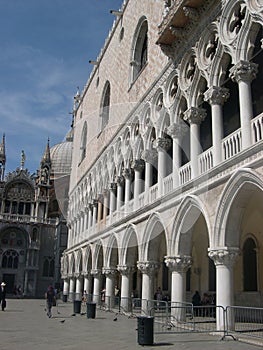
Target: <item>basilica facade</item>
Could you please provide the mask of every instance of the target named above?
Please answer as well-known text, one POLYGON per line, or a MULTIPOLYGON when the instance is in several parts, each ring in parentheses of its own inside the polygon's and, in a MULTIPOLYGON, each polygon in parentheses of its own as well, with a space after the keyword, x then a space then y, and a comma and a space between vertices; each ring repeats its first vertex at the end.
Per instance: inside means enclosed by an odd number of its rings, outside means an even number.
POLYGON ((104 288, 107 300, 111 300, 116 286, 120 289, 121 305, 125 310, 128 299, 135 295, 142 300, 143 309, 159 287, 169 300, 176 302, 189 301, 196 290, 213 295, 217 304, 224 307, 234 305, 263 306, 263 276, 263 216, 263 93, 261 88, 263 77, 262 29, 263 21, 263 8, 261 0, 150 0, 146 1, 126 0, 119 11, 112 11, 116 18, 105 44, 96 60, 91 62, 94 68, 82 92, 75 95, 72 166, 69 193, 68 224, 69 232, 67 248, 63 254, 62 263, 63 293, 72 298, 80 298, 84 290, 93 296, 93 301, 98 301, 104 288))
POLYGON ((43 297, 47 287, 50 283, 57 288, 61 288, 60 260, 63 251, 66 247, 67 239, 67 229, 65 220, 67 209, 67 198, 70 168, 71 164, 71 152, 72 138, 69 132, 65 141, 50 148, 48 141, 36 175, 31 173, 25 168, 25 154, 22 150, 20 166, 15 170, 5 175, 6 156, 5 135, 0 146, 0 275, 1 281, 5 282, 8 295, 16 295, 20 297, 43 297), (63 185, 63 193, 59 190, 63 185))

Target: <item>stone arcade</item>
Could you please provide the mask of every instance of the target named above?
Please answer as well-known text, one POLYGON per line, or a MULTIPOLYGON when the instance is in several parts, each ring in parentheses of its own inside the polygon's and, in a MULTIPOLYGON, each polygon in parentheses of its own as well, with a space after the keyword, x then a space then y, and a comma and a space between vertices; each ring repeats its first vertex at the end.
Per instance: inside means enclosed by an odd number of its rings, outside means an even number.
MULTIPOLYGON (((262 90, 263 70, 262 36, 263 8, 261 0, 150 0, 146 1, 126 0, 123 4, 83 91, 75 96, 73 149, 69 196, 68 225, 69 229, 68 244, 62 259, 63 293, 71 298, 80 298, 84 290, 93 295, 93 301, 99 301, 101 289, 105 288, 109 308, 116 286, 121 290, 121 308, 128 309, 130 297, 135 294, 142 299, 142 309, 148 299, 153 299, 155 291, 159 286, 170 300, 178 302, 190 301, 195 289, 215 296, 217 306, 236 305, 262 306, 263 276, 263 215, 263 94, 262 90)), ((220 329, 222 320, 218 317, 216 326, 220 329)))

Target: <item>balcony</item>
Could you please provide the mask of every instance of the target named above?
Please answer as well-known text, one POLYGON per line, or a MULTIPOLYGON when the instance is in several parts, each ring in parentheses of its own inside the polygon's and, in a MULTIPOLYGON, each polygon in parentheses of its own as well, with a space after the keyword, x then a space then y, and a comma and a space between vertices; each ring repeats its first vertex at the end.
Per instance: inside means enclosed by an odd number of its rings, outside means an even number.
POLYGON ((160 46, 162 50, 166 55, 170 57, 174 47, 178 43, 185 39, 186 35, 190 30, 189 30, 198 19, 199 17, 199 9, 203 4, 206 0, 171 0, 170 5, 165 8, 164 13, 163 19, 159 26, 158 39, 156 43, 160 46))
POLYGON ((11 223, 15 223, 22 224, 20 223, 27 224, 32 224, 36 223, 36 224, 55 225, 56 223, 56 219, 48 219, 36 217, 28 215, 10 214, 6 214, 0 214, 0 221, 2 222, 11 223))

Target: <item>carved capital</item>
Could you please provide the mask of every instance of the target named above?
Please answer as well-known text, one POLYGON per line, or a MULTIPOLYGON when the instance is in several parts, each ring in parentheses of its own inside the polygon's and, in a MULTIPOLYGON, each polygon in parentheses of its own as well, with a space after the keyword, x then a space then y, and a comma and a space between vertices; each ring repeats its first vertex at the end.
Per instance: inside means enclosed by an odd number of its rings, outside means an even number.
POLYGON ((101 273, 101 270, 97 269, 94 269, 90 271, 91 275, 94 276, 99 277, 101 273))
POLYGON ((154 149, 147 149, 143 151, 142 152, 141 156, 144 161, 151 164, 155 164, 156 160, 158 157, 158 152, 154 149))
POLYGON ((167 132, 167 134, 171 136, 173 138, 179 139, 183 137, 186 133, 189 127, 182 121, 178 122, 180 123, 174 123, 168 127, 167 132))
POLYGON ((189 109, 184 112, 184 116, 183 119, 191 124, 196 124, 200 125, 203 120, 205 119, 206 115, 206 110, 201 108, 195 107, 190 107, 189 109))
POLYGON ((230 76, 232 80, 237 82, 242 81, 250 82, 254 79, 255 79, 258 72, 258 64, 251 62, 242 60, 230 69, 230 76))
POLYGON ((123 176, 117 176, 117 180, 116 178, 117 184, 122 186, 123 185, 125 180, 123 176))
POLYGON ((143 273, 151 276, 152 275, 159 269, 160 265, 160 263, 159 262, 151 261, 148 261, 144 262, 137 262, 137 266, 139 270, 143 273))
POLYGON ((117 270, 113 268, 109 268, 103 267, 102 269, 102 273, 108 277, 113 277, 116 273, 117 270))
POLYGON ((163 137, 161 138, 157 138, 154 142, 155 147, 156 145, 157 150, 160 149, 164 150, 166 151, 170 149, 171 145, 171 139, 163 137))
POLYGON ((122 175, 123 175, 125 179, 130 179, 132 175, 131 169, 130 168, 126 168, 124 169, 123 170, 122 175))
POLYGON ((182 272, 186 272, 192 264, 192 257, 190 256, 166 256, 165 258, 165 262, 167 266, 171 271, 182 272))
POLYGON ((223 105, 229 97, 230 96, 229 91, 229 89, 220 87, 212 86, 214 87, 209 88, 204 94, 204 100, 208 102, 211 105, 223 105))
POLYGON ((109 190, 111 191, 116 190, 117 186, 118 185, 114 182, 113 182, 109 184, 109 190))
POLYGON ((117 269, 122 275, 128 276, 135 270, 134 266, 124 265, 119 265, 118 264, 117 269))
POLYGON ((224 265, 230 267, 232 267, 237 258, 240 253, 240 252, 239 248, 224 248, 220 249, 213 249, 209 250, 208 255, 214 262, 216 266, 220 265, 224 265))
POLYGON ((141 172, 144 168, 145 165, 143 160, 141 159, 135 159, 132 163, 132 168, 137 171, 141 172))

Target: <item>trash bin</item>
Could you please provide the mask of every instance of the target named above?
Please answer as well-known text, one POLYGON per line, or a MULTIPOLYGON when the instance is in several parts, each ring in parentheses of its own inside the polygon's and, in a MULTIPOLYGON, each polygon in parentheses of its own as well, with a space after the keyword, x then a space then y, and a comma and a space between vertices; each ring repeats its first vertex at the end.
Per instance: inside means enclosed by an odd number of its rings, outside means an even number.
POLYGON ((65 294, 63 294, 63 300, 62 298, 63 302, 67 302, 67 297, 69 297, 65 294))
POLYGON ((74 313, 81 313, 81 301, 77 300, 76 299, 73 303, 74 307, 74 313))
POLYGON ((154 317, 152 316, 138 316, 137 319, 138 343, 140 345, 153 345, 153 333, 154 317))
POLYGON ((94 319, 96 315, 96 303, 92 302, 87 302, 87 318, 92 318, 94 319))

